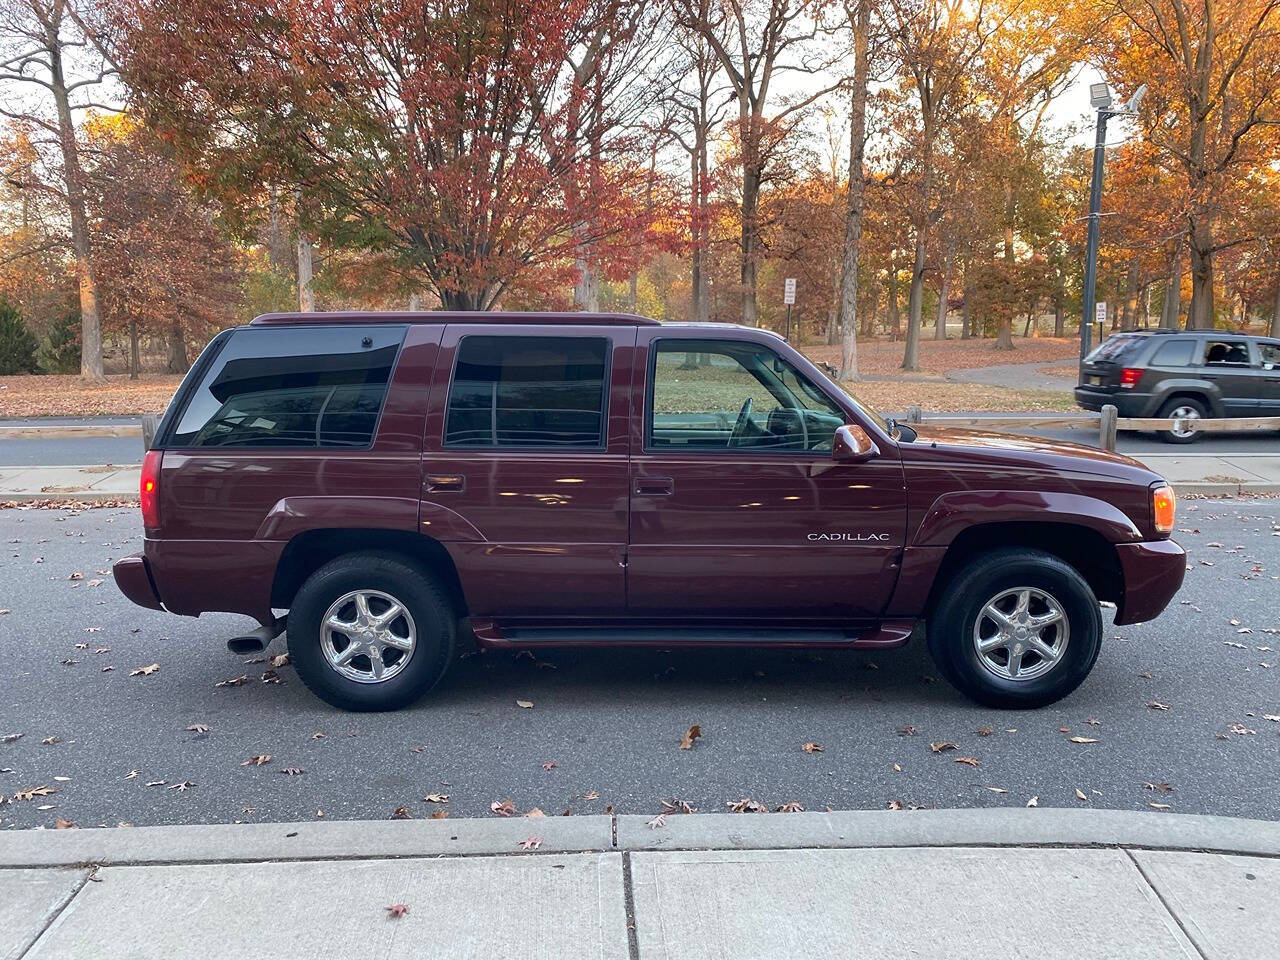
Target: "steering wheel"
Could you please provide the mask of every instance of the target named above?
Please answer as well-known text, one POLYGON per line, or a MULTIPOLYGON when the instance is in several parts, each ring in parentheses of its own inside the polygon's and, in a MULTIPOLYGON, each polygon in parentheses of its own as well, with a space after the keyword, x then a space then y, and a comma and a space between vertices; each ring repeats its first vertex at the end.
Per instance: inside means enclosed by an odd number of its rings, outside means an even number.
POLYGON ((753 408, 753 398, 748 396, 741 407, 730 436, 728 446, 733 447, 741 446, 750 422, 750 418, 753 408))

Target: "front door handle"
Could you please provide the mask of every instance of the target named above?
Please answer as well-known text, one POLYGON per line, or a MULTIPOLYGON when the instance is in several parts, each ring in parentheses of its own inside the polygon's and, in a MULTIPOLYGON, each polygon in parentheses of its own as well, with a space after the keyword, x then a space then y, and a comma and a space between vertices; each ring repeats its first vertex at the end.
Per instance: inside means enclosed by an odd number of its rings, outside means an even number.
POLYGON ((462 492, 465 488, 465 475, 453 474, 446 475, 438 474, 436 475, 426 475, 424 482, 424 489, 428 492, 434 493, 447 492, 462 492))
POLYGON ((635 490, 636 495, 657 496, 671 495, 674 491, 674 482, 672 477, 641 477, 636 481, 635 490))

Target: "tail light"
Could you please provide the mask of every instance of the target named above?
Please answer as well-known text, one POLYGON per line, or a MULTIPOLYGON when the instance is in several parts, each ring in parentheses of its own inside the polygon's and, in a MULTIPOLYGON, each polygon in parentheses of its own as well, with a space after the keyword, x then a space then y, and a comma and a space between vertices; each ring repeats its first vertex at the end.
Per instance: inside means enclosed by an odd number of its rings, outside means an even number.
POLYGON ((1176 508, 1176 497, 1171 487, 1166 484, 1162 484, 1152 489, 1152 512, 1154 528, 1159 533, 1170 533, 1174 527, 1176 508))
POLYGON ((149 450, 145 455, 142 467, 140 481, 140 503, 145 528, 155 528, 160 525, 159 514, 159 483, 162 454, 160 450, 149 450))
POLYGON ((1120 381, 1120 387, 1123 389, 1133 389, 1141 379, 1144 370, 1136 368, 1125 368, 1121 370, 1120 381))

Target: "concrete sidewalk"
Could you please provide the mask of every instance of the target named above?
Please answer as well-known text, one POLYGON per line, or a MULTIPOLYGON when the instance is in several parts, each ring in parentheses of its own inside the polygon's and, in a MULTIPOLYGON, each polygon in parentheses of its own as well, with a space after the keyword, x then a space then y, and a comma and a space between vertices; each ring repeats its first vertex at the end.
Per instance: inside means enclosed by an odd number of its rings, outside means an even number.
MULTIPOLYGON (((1146 454, 1138 458, 1171 482, 1179 494, 1243 496, 1280 493, 1280 455, 1274 454, 1197 455, 1193 454, 1146 454)), ((70 499, 92 502, 137 498, 140 466, 106 464, 83 466, 22 466, 0 467, 0 501, 33 502, 70 499)))
POLYGON ((590 957, 623 960, 722 958, 1057 958, 1176 957, 1216 959, 1280 957, 1280 823, 1212 817, 1088 810, 1016 809, 751 815, 674 815, 655 821, 639 816, 152 827, 0 833, 0 951, 13 960, 146 958, 439 958, 590 957), (405 915, 391 918, 386 907, 407 904, 405 915))

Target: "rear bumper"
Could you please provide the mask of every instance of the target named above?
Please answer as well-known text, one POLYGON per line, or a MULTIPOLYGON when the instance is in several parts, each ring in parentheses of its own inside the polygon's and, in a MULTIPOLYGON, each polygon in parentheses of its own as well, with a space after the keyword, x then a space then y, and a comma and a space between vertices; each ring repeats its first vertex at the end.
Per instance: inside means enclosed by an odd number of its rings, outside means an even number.
POLYGON ((1173 540, 1163 540, 1115 545, 1123 575, 1124 591, 1117 608, 1115 623, 1122 626, 1154 619, 1164 610, 1182 585, 1186 570, 1185 551, 1173 540))
POLYGON ((1110 390, 1103 388, 1083 386, 1076 386, 1074 390, 1074 396, 1078 406, 1091 411, 1100 411, 1104 405, 1110 404, 1116 406, 1119 417, 1145 417, 1149 415, 1154 399, 1151 394, 1136 394, 1128 391, 1110 390))
POLYGON ((120 559, 112 566, 113 576, 121 592, 131 601, 140 606, 158 610, 163 608, 150 574, 146 559, 141 555, 132 555, 120 559))

